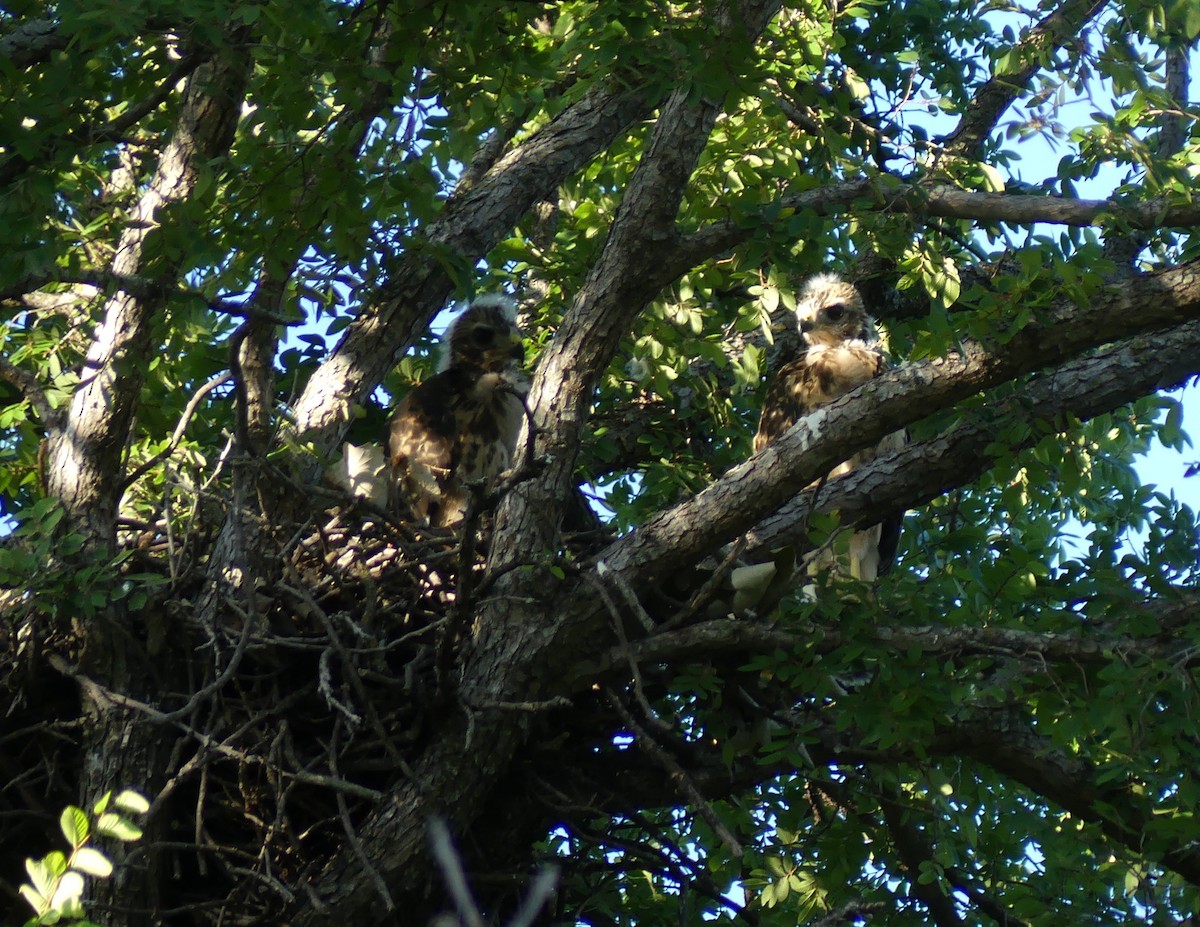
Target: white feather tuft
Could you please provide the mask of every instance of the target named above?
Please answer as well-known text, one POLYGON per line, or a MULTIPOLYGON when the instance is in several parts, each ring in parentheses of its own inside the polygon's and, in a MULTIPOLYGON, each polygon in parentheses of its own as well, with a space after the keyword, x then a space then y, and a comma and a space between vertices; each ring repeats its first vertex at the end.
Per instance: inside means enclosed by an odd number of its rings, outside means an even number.
POLYGON ((506 294, 495 293, 478 295, 467 308, 491 306, 501 310, 509 321, 515 322, 518 308, 516 300, 506 294))

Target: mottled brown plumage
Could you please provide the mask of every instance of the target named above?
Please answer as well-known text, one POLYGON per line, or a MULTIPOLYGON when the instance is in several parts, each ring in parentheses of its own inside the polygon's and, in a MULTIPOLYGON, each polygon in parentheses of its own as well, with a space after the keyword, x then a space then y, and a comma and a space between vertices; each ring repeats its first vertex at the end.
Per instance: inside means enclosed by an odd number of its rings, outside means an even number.
MULTIPOLYGON (((822 274, 805 282, 795 313, 806 350, 783 366, 768 388, 753 445, 756 452, 776 439, 802 417, 879 375, 888 365, 877 340, 874 322, 866 312, 856 287, 832 274, 822 274)), ((900 520, 898 515, 868 530, 854 533, 850 542, 850 574, 868 582, 889 570, 899 536, 900 520)), ((874 447, 859 452, 829 473, 831 477, 844 474, 881 454, 898 449, 904 442, 903 433, 894 433, 874 447)))
POLYGON ((445 350, 439 372, 412 390, 399 404, 391 420, 388 447, 396 488, 409 502, 415 515, 435 527, 450 527, 462 522, 469 498, 469 483, 480 481, 486 484, 510 467, 523 413, 521 397, 529 387, 519 368, 523 355, 521 334, 515 323, 515 304, 505 296, 480 296, 455 320, 445 335, 445 350))

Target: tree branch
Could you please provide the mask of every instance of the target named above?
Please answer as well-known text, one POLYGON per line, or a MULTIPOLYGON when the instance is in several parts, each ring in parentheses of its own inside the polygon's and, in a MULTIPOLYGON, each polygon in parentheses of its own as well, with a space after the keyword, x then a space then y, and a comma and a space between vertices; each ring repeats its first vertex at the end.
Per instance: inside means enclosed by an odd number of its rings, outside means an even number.
POLYGON ((907 182, 886 174, 850 181, 785 196, 757 215, 755 222, 729 220, 713 223, 680 240, 674 252, 668 255, 669 275, 676 276, 748 240, 753 227, 786 218, 796 212, 810 212, 818 216, 853 215, 888 213, 973 220, 977 222, 1022 225, 1040 223, 1086 226, 1116 224, 1145 230, 1168 227, 1191 228, 1200 225, 1200 203, 1172 203, 1156 198, 1137 203, 1124 196, 1118 199, 1080 199, 1045 195, 992 193, 964 190, 950 185, 907 182))
MULTIPOLYGON (((95 334, 63 429, 52 441, 47 478, 48 492, 62 501, 74 526, 93 541, 108 546, 113 542, 117 507, 123 483, 121 457, 144 376, 144 361, 150 349, 153 321, 165 302, 165 296, 143 299, 124 291, 110 298, 104 310, 104 321, 95 334)), ((115 276, 137 276, 146 242, 158 230, 163 206, 190 198, 203 165, 230 146, 247 76, 248 54, 240 48, 227 59, 215 58, 191 77, 172 139, 162 153, 155 176, 138 203, 120 240, 110 271, 115 276)), ((162 279, 175 277, 173 266, 156 273, 162 279)))
MULTIPOLYGON (((1095 345, 1200 317, 1200 260, 1150 277, 1136 279, 1104 290, 1087 309, 1062 300, 997 349, 968 341, 962 353, 896 368, 801 420, 788 433, 689 500, 658 515, 596 556, 642 591, 658 576, 698 560, 782 505, 855 451, 875 444, 886 435, 978 391, 1068 359, 1095 345)), ((595 613, 581 585, 579 599, 570 598, 585 610, 574 614, 595 613)))
MULTIPOLYGON (((1026 416, 1031 408, 1042 421, 1085 420, 1110 411, 1157 390, 1177 386, 1189 376, 1200 373, 1200 321, 1191 321, 1170 332, 1161 332, 1130 339, 1069 363, 1032 381, 1024 391, 955 424, 947 433, 913 444, 891 457, 882 459, 825 485, 819 511, 839 510, 848 524, 872 524, 891 512, 922 504, 954 487, 965 485, 978 477, 996 461, 994 446, 1012 415, 1026 416)), ((795 530, 806 522, 813 495, 805 492, 754 527, 749 534, 750 551, 769 549, 785 543, 804 543, 795 530)))
POLYGON ((983 144, 1009 106, 1026 90, 1029 82, 1038 71, 1043 69, 1053 51, 1066 45, 1078 35, 1079 31, 1107 5, 1107 0, 1066 0, 1055 11, 1045 17, 1009 52, 1008 59, 1014 63, 1007 69, 994 75, 980 87, 966 109, 957 127, 944 140, 945 152, 953 156, 977 160, 983 144))
POLYGON ((327 360, 313 374, 295 406, 296 429, 321 452, 330 453, 338 445, 347 423, 344 410, 364 400, 390 370, 399 352, 418 337, 435 313, 444 305, 453 285, 446 268, 448 260, 470 266, 482 258, 538 200, 544 197, 652 108, 654 101, 643 89, 629 90, 615 83, 599 85, 502 158, 469 191, 451 198, 439 219, 429 225, 422 242, 414 242, 390 271, 378 305, 363 307, 327 360))
POLYGON ((35 410, 47 430, 52 432, 61 425, 62 412, 53 408, 41 384, 33 374, 23 370, 4 357, 0 355, 0 376, 16 387, 35 410))
MULTIPOLYGON (((529 141, 504 157, 437 223, 429 239, 466 255, 481 256, 508 227, 603 142, 610 140, 649 104, 640 94, 620 94, 603 88, 587 96, 529 141)), ((426 752, 416 773, 419 784, 408 783, 361 828, 364 846, 386 879, 416 888, 429 878, 428 864, 421 856, 420 823, 435 793, 456 829, 472 821, 523 740, 528 720, 522 713, 503 713, 489 721, 487 750, 473 749, 475 721, 450 723, 426 752), (441 789, 429 790, 428 778, 437 776, 441 789), (458 771, 451 781, 444 777, 447 768, 458 771)), ((352 395, 377 383, 393 354, 440 303, 450 285, 443 269, 416 253, 406 256, 393 280, 392 291, 404 298, 365 316, 365 325, 347 334, 333 356, 316 375, 297 408, 301 429, 330 431, 334 424, 322 410, 322 391, 335 385, 352 395), (367 351, 366 339, 381 340, 386 344, 367 351), (377 379, 369 381, 371 365, 376 365, 377 379)), ((636 252, 647 240, 639 228, 645 222, 659 238, 676 215, 684 187, 720 107, 706 100, 691 105, 684 94, 676 94, 666 103, 635 179, 631 183, 600 262, 604 272, 641 258, 636 252)), ((539 429, 552 420, 555 427, 544 446, 569 457, 575 450, 562 444, 579 420, 580 388, 596 379, 604 365, 587 367, 589 357, 599 362, 611 354, 621 331, 594 330, 593 300, 610 307, 609 321, 631 322, 646 298, 631 307, 597 297, 602 271, 595 271, 549 348, 556 355, 541 362, 530 398, 539 429), (552 410, 538 402, 556 396, 566 399, 552 410)), ((515 627, 504 607, 476 622, 482 632, 467 656, 460 687, 464 703, 539 700, 540 685, 531 678, 540 650, 526 636, 539 634, 537 627, 515 627), (496 665, 506 667, 500 680, 493 673, 496 665)), ((338 899, 339 920, 368 915, 377 905, 376 895, 359 874, 334 860, 321 879, 320 892, 338 899)), ((542 493, 564 477, 561 459, 547 466, 548 476, 526 482, 505 498, 492 544, 493 556, 515 540, 523 551, 536 544, 538 516, 529 515, 530 527, 515 533, 508 511, 535 484, 542 493)), ((778 0, 735 5, 741 18, 723 16, 718 42, 736 38, 739 50, 763 29, 778 0)), ((496 602, 506 595, 507 580, 525 581, 513 571, 497 582, 496 602)), ((316 912, 301 912, 297 925, 313 924, 316 912)))
MULTIPOLYGON (((551 462, 540 478, 529 481, 508 497, 498 517, 495 567, 531 559, 557 546, 564 499, 569 498, 580 437, 596 384, 612 359, 621 338, 652 297, 675 275, 666 270, 664 258, 673 251, 677 235, 675 221, 692 173, 721 111, 721 101, 696 99, 692 87, 677 90, 663 106, 623 198, 600 255, 539 362, 528 399, 539 431, 539 452, 548 455, 551 462)), ((720 33, 727 44, 719 53, 729 55, 732 47, 745 55, 780 6, 777 0, 748 0, 717 13, 720 33)))

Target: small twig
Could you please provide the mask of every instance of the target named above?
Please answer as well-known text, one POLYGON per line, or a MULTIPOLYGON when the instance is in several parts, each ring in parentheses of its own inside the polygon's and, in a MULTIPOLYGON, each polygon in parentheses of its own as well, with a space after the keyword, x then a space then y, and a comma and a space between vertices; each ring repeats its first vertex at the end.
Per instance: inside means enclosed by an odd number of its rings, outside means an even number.
POLYGON ((709 578, 702 584, 686 607, 669 618, 662 626, 662 630, 670 630, 689 622, 715 597, 716 593, 737 564, 748 543, 746 536, 742 534, 732 546, 729 552, 709 578))
POLYGON ((618 607, 599 578, 610 575, 603 560, 596 564, 596 576, 586 575, 588 582, 596 589, 609 612, 611 623, 618 641, 619 652, 624 656, 630 671, 634 693, 647 720, 664 733, 674 730, 670 724, 658 718, 649 703, 644 691, 640 668, 633 656, 618 607))
POLYGON ((327 705, 341 714, 352 727, 358 727, 362 722, 362 718, 336 697, 332 690, 332 677, 329 664, 335 649, 331 646, 325 648, 322 652, 318 662, 318 691, 323 697, 327 705))
POLYGON ((605 687, 605 694, 621 719, 633 732, 640 747, 664 769, 720 839, 733 856, 740 859, 745 852, 738 841, 716 814, 710 803, 706 800, 682 766, 641 727, 628 709, 611 688, 605 687))
POLYGON ((838 927, 842 924, 861 918, 865 918, 883 909, 885 905, 881 902, 867 902, 859 900, 847 904, 833 911, 811 924, 810 927, 838 927))
POLYGON ((445 705, 454 689, 452 676, 455 654, 455 646, 466 628, 472 609, 475 573, 474 566, 476 555, 480 517, 485 502, 481 485, 470 485, 468 502, 461 528, 455 596, 450 609, 448 626, 439 643, 435 664, 438 701, 445 705))
POLYGON ((634 591, 627 581, 619 572, 609 571, 604 561, 597 561, 596 574, 609 580, 622 594, 630 608, 648 634, 656 630, 656 624, 647 612, 634 591))
POLYGON ((127 489, 154 466, 171 455, 178 446, 182 439, 187 427, 204 397, 217 388, 233 379, 232 374, 227 371, 212 378, 196 391, 189 401, 183 412, 167 446, 136 468, 123 482, 123 489, 127 489))
POLYGON ((559 866, 546 865, 539 870, 519 908, 506 927, 531 927, 540 912, 555 890, 560 874, 559 866))
POLYGON ((432 850, 441 870, 449 893, 454 902, 462 923, 470 927, 485 927, 485 921, 477 905, 472 897, 460 859, 453 845, 449 829, 444 820, 436 816, 431 816, 427 822, 432 850))
MULTIPOLYGON (((363 683, 357 668, 350 656, 353 648, 348 648, 342 643, 331 618, 302 586, 295 587, 281 583, 277 586, 305 603, 315 613, 327 632, 333 649, 337 654, 342 665, 344 674, 365 712, 369 724, 379 738, 392 761, 411 779, 416 781, 412 771, 393 743, 386 730, 363 683)), ((361 723, 361 719, 338 701, 337 706, 353 724, 361 723)), ((298 581, 294 568, 289 563, 286 568, 290 579, 298 581)), ((325 659, 326 650, 320 660, 325 659)))
MULTIPOLYGON (((149 704, 120 693, 110 690, 81 673, 58 654, 49 654, 46 659, 55 671, 75 679, 94 702, 101 706, 115 706, 139 712, 157 723, 166 723, 167 715, 149 704)), ((347 793, 375 802, 382 800, 384 793, 349 781, 298 770, 277 769, 278 774, 305 783, 347 793)), ((220 741, 208 734, 180 721, 174 721, 174 725, 207 748, 235 760, 257 765, 266 765, 266 760, 262 757, 230 747, 226 741, 220 741)))
MULTIPOLYGON (((339 791, 335 796, 340 820, 352 850, 370 877, 384 903, 386 911, 391 912, 396 907, 385 880, 369 859, 350 819, 349 811, 344 795, 339 791)), ((328 752, 331 774, 336 778, 340 778, 337 762, 338 727, 336 725, 330 742, 328 752)))
POLYGON ((552 710, 558 708, 570 708, 573 704, 570 699, 562 696, 557 696, 550 699, 538 701, 473 701, 468 703, 468 707, 477 711, 490 710, 528 712, 536 712, 552 710))
POLYGON ((238 612, 243 620, 242 632, 234 651, 225 667, 210 684, 193 694, 185 704, 178 709, 162 714, 161 723, 170 723, 189 715, 200 703, 220 690, 236 672, 247 649, 255 622, 232 601, 227 601, 228 605, 238 612))

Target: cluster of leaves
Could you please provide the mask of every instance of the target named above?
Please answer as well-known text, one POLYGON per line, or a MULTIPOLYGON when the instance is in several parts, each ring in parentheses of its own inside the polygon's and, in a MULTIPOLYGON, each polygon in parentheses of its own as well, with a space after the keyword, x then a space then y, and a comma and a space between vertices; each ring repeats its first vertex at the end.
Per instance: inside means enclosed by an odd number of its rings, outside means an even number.
POLYGON ((20 886, 20 894, 34 909, 36 916, 25 922, 25 927, 71 923, 92 927, 91 922, 85 920, 82 900, 86 876, 101 879, 110 878, 114 866, 105 854, 90 844, 94 837, 106 837, 128 843, 141 839, 142 831, 127 815, 141 815, 149 810, 149 803, 137 792, 126 790, 114 796, 107 792, 94 803, 91 817, 79 807, 69 806, 61 813, 59 825, 69 847, 69 852, 53 851, 40 859, 27 859, 26 868, 31 882, 20 886))

